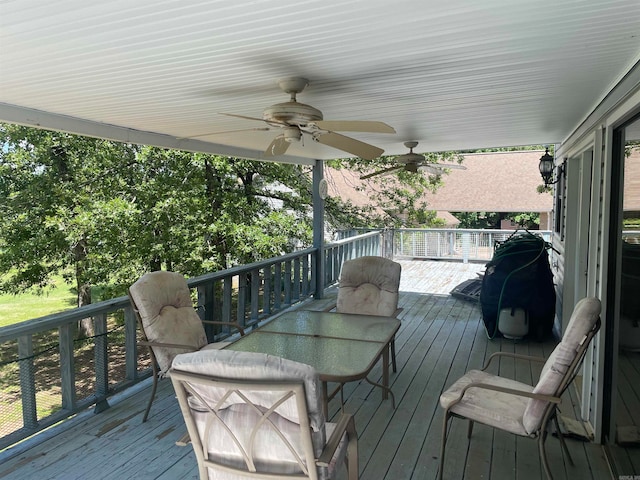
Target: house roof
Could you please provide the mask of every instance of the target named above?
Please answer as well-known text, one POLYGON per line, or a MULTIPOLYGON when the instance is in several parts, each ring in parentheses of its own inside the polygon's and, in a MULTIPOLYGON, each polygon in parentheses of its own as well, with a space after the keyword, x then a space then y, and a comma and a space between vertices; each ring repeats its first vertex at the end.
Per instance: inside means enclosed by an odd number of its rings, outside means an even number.
POLYGON ((553 196, 549 193, 537 193, 537 187, 543 183, 539 171, 539 160, 545 151, 531 151, 469 154, 464 155, 463 165, 467 170, 451 170, 447 175, 443 175, 443 186, 434 193, 426 193, 425 198, 433 210, 445 210, 456 212, 551 212, 553 207, 553 196))
MULTIPOLYGON (((544 151, 530 151, 470 154, 464 155, 463 165, 465 170, 451 170, 442 177, 443 185, 434 193, 427 193, 424 197, 430 209, 438 212, 438 216, 449 225, 458 224, 448 212, 551 212, 553 204, 552 194, 547 193, 539 194, 536 189, 542 182, 538 168, 538 162, 544 151)), ((337 196, 358 206, 372 206, 377 214, 383 213, 379 206, 372 204, 372 192, 381 188, 369 180, 359 180, 359 174, 349 170, 326 168, 325 173, 329 186, 329 195, 337 196)))
MULTIPOLYGON (((327 120, 378 120, 395 127, 396 134, 347 133, 355 138, 381 147, 390 155, 404 153, 403 141, 416 140, 428 151, 462 150, 486 147, 560 143, 569 136, 608 95, 615 83, 627 78, 640 58, 640 3, 636 0, 561 2, 554 0, 452 0, 354 1, 308 0, 201 2, 150 0, 96 2, 24 0, 0 3, 0 120, 130 142, 265 160, 265 150, 282 129, 260 121, 264 108, 289 99, 276 85, 279 78, 297 76, 309 78, 309 85, 297 99, 322 111, 327 120)), ((349 155, 305 136, 303 143, 294 143, 278 161, 305 163, 349 155)))

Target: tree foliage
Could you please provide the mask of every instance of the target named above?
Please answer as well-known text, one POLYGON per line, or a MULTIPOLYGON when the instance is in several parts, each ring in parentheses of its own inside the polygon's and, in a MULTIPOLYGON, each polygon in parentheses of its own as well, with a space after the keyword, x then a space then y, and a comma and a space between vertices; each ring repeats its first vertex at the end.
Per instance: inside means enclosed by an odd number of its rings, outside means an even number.
MULTIPOLYGON (((100 284, 105 297, 124 294, 126 286, 147 270, 170 269, 192 276, 280 255, 311 243, 311 167, 269 162, 262 162, 128 144, 0 123, 0 207, 3 213, 0 219, 0 291, 18 293, 33 287, 46 288, 54 275, 61 273, 78 289, 78 307, 90 303, 92 287, 100 284)), ((434 190, 440 183, 440 178, 402 173, 372 179, 374 200, 387 212, 403 212, 405 222, 412 224, 434 221, 432 213, 426 212, 420 198, 425 189, 434 190)), ((397 216, 381 215, 366 207, 360 209, 337 198, 328 198, 327 217, 335 227, 382 226, 397 222, 397 216)), ((355 160, 340 160, 332 163, 339 168, 349 167, 361 172, 390 165, 391 159, 384 158, 372 163, 355 160)))
POLYGON ((533 212, 513 212, 509 213, 495 212, 451 212, 460 221, 459 228, 482 229, 500 229, 502 219, 510 220, 521 227, 529 229, 539 229, 540 217, 539 213, 533 212))

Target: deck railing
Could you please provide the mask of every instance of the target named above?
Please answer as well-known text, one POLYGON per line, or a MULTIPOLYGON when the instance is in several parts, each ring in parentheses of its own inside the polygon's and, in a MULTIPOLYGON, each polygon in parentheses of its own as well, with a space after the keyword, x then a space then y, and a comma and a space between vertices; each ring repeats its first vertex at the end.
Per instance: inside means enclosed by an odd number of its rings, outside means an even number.
MULTIPOLYGON (((515 232, 512 230, 467 229, 394 229, 393 256, 401 258, 461 260, 465 263, 472 261, 487 261, 492 258, 496 242, 502 242, 515 232)), ((546 241, 551 242, 551 231, 531 230, 532 234, 541 235, 546 241)))
MULTIPOLYGON (((136 320, 126 296, 0 328, 0 450, 13 444, 74 414, 95 405, 95 413, 108 408, 108 397, 150 376, 150 364, 146 349, 139 349, 136 320), (78 339, 77 328, 80 320, 91 319, 94 334, 78 339)), ((315 275, 317 251, 314 247, 290 254, 189 279, 188 283, 194 293, 194 303, 202 318, 237 322, 248 329, 264 319, 316 293, 315 275)), ((321 257, 324 261, 324 288, 337 281, 342 261, 364 255, 376 255, 384 251, 381 232, 371 232, 326 245, 321 257)), ((237 333, 225 328, 216 330, 208 329, 207 334, 211 342, 237 333)))
MULTIPOLYGON (((145 349, 138 349, 138 334, 136 322, 127 297, 126 296, 0 328, 0 450, 76 413, 95 405, 96 413, 108 407, 108 397, 150 376, 149 359, 145 349), (92 335, 78 339, 77 328, 79 321, 89 319, 93 327, 92 335)), ((249 329, 264 319, 316 293, 316 249, 310 248, 279 257, 189 279, 188 283, 194 293, 194 303, 202 318, 236 322, 249 329)), ((507 230, 398 229, 372 231, 347 238, 325 245, 321 257, 324 263, 323 288, 337 281, 342 263, 346 260, 365 255, 374 255, 419 258, 435 258, 466 261, 491 259, 495 241, 502 241, 514 232, 507 230)), ((209 329, 206 333, 212 342, 235 334, 231 329, 209 329)), ((551 232, 535 232, 548 239, 551 232)))

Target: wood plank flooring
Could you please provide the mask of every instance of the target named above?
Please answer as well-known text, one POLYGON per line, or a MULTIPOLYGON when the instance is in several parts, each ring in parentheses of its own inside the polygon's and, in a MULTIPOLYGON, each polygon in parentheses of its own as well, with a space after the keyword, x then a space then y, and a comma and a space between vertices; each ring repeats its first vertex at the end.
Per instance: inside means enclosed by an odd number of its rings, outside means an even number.
MULTIPOLYGON (((491 353, 500 350, 536 355, 548 355, 554 342, 532 343, 498 339, 490 340, 486 337, 478 305, 454 298, 447 294, 455 285, 474 276, 483 267, 458 264, 443 262, 418 262, 420 267, 403 261, 403 283, 400 301, 402 325, 396 337, 398 372, 391 375, 391 386, 397 404, 394 410, 390 400, 382 401, 380 390, 365 382, 353 382, 345 386, 345 411, 354 414, 359 438, 360 479, 367 480, 434 479, 438 471, 443 411, 439 406, 439 396, 442 390, 470 368, 479 368, 491 353)), ((174 442, 186 431, 169 381, 162 381, 148 421, 142 425, 141 418, 149 393, 148 387, 113 404, 111 408, 97 415, 84 414, 74 421, 64 422, 70 427, 0 464, 0 477, 12 479, 197 479, 196 461, 191 447, 177 447, 174 442)), ((535 441, 497 432, 477 424, 470 442, 466 438, 466 422, 454 419, 448 441, 444 475, 444 479, 544 479, 535 441)), ((571 467, 561 452, 558 440, 550 435, 547 441, 547 450, 555 479, 607 479, 610 474, 600 446, 576 440, 567 440, 576 465, 571 467)), ((499 372, 526 382, 536 378, 540 371, 525 364, 503 362, 499 372)), ((576 393, 569 391, 562 406, 562 414, 573 418, 578 405, 576 393)), ((330 416, 336 415, 340 407, 335 399, 330 405, 330 416)), ((325 302, 307 303, 302 308, 324 308, 325 302)), ((381 369, 378 365, 370 375, 373 380, 381 378, 381 369)))

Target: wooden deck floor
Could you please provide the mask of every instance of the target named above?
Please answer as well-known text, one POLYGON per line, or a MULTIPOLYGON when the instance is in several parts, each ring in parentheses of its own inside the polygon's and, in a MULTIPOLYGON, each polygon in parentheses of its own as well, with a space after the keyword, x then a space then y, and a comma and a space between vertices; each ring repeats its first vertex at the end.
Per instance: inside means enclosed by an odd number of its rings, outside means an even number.
MULTIPOLYGON (((493 351, 504 350, 536 355, 549 354, 553 342, 534 343, 486 339, 478 305, 447 295, 453 286, 476 275, 481 266, 427 262, 416 265, 403 262, 402 325, 396 339, 398 372, 390 377, 397 404, 394 410, 390 401, 382 401, 380 391, 365 382, 349 384, 345 390, 347 412, 354 413, 359 437, 360 479, 434 479, 437 473, 441 434, 442 414, 438 401, 441 390, 470 368, 478 368, 493 351)), ((0 477, 15 479, 186 479, 197 478, 196 460, 191 447, 178 447, 173 443, 186 431, 169 381, 163 381, 148 422, 141 424, 141 417, 149 392, 148 387, 116 403, 99 415, 84 415, 47 440, 8 460, 0 468, 0 477)), ((466 422, 454 420, 448 444, 444 478, 449 479, 544 479, 534 441, 500 433, 478 424, 470 443, 466 439, 466 422)), ((587 442, 567 440, 576 465, 571 467, 562 456, 557 438, 548 437, 547 449, 555 479, 602 479, 611 478, 601 447, 587 442)), ((500 368, 502 373, 527 382, 539 373, 524 365, 507 363, 500 368)), ((572 418, 577 405, 575 393, 569 391, 562 407, 562 414, 572 418)), ((335 400, 330 406, 330 414, 335 414, 339 407, 335 400)), ((302 307, 309 308, 323 305, 318 301, 302 307)), ((372 377, 381 376, 379 367, 372 377)))

